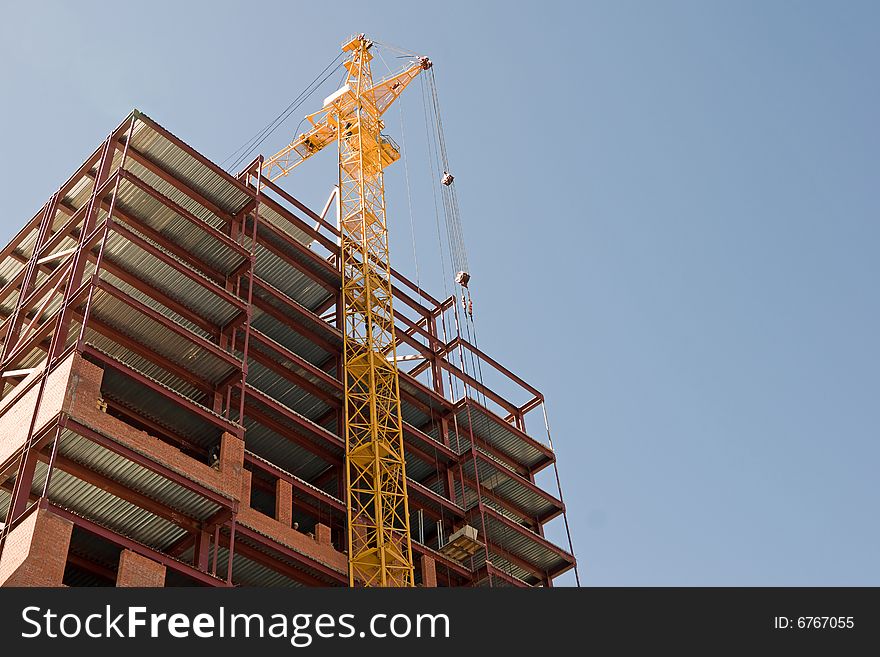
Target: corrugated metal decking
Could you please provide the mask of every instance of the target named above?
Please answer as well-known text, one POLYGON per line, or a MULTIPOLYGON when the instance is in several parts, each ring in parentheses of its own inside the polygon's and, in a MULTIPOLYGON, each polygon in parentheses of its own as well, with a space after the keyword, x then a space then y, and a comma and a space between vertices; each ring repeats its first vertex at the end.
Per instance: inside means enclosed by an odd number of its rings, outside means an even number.
MULTIPOLYGON (((102 586, 112 582, 122 549, 165 564, 168 584, 272 586, 346 585, 345 542, 343 396, 340 368, 343 339, 335 312, 341 280, 336 254, 339 231, 271 181, 255 186, 258 161, 232 177, 144 114, 133 112, 0 254, 0 332, 3 372, 28 369, 49 360, 49 377, 77 353, 67 405, 35 430, 33 439, 0 456, 0 512, 11 528, 40 505, 74 523, 65 584, 102 586), (85 368, 103 373, 88 422, 80 418, 85 368), (109 429, 121 423, 151 438, 132 447, 109 429), (251 488, 237 491, 243 467, 251 488), (48 499, 40 499, 48 476, 48 499)), ((413 546, 416 560, 434 560, 440 586, 546 586, 576 563, 571 553, 543 538, 543 525, 564 513, 562 500, 535 484, 534 474, 556 461, 552 449, 526 432, 524 418, 544 403, 539 393, 447 329, 457 325, 455 299, 439 301, 394 271, 396 334, 401 352, 422 357, 401 367, 400 386, 413 546), (514 404, 459 367, 476 360, 498 372, 529 399, 514 404), (460 563, 442 552, 450 535, 467 523, 476 528, 481 549, 460 563)), ((40 391, 43 373, 5 378, 0 416, 40 391)), ((0 544, 10 529, 0 529, 0 544)))

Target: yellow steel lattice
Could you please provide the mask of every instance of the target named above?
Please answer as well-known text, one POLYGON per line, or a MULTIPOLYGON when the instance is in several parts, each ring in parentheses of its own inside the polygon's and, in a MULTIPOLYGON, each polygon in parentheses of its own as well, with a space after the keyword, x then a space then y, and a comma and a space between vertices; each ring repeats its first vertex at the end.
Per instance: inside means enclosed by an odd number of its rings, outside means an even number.
POLYGON ((374 85, 372 77, 370 43, 362 34, 342 47, 348 54, 346 84, 326 101, 325 108, 307 117, 313 127, 263 164, 263 175, 272 181, 282 176, 310 156, 335 141, 338 146, 342 284, 344 323, 344 369, 349 578, 351 586, 413 586, 413 575, 400 398, 386 219, 383 168, 400 158, 395 146, 381 136, 382 115, 412 79, 432 64, 424 57, 401 73, 374 85))

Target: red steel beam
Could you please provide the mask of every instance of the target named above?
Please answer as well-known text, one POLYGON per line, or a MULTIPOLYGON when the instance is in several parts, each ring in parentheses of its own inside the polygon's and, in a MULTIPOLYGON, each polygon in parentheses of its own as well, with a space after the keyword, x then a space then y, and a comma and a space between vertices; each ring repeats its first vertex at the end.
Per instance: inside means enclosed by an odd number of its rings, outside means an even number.
POLYGON ((536 533, 531 531, 488 506, 481 505, 484 513, 525 537, 539 544, 547 550, 552 552, 564 560, 569 563, 574 564, 575 560, 573 556, 536 533))
MULTIPOLYGON (((46 255, 62 244, 67 238, 76 240, 77 236, 73 234, 75 229, 81 225, 89 205, 86 203, 70 216, 66 222, 60 227, 45 241, 37 255, 38 258, 46 255)), ((104 198, 112 185, 115 184, 115 178, 110 178, 99 192, 99 198, 104 198)), ((66 211, 66 206, 59 202, 58 208, 66 211)))
MULTIPOLYGON (((10 354, 2 365, 2 367, 7 368, 12 365, 20 358, 28 354, 34 349, 54 331, 58 322, 59 314, 63 312, 63 306, 47 318, 43 323, 26 341, 19 346, 10 354)), ((71 305, 77 305, 81 300, 80 298, 88 292, 88 286, 84 284, 71 298, 71 305)))
MULTIPOLYGON (((331 354, 335 353, 340 349, 301 324, 296 324, 294 320, 272 305, 260 298, 255 296, 253 299, 253 307, 271 316, 278 321, 283 323, 305 338, 312 342, 317 346, 331 354)), ((263 287, 260 282, 255 281, 259 287, 263 287)))
POLYGON ((117 265, 109 258, 103 258, 101 269, 108 272, 171 310, 186 320, 197 326, 210 335, 215 339, 219 339, 220 328, 196 314, 180 303, 169 297, 154 286, 150 286, 135 275, 117 265))
MULTIPOLYGON (((283 424, 263 413, 252 405, 246 405, 245 416, 249 417, 283 437, 301 446, 327 462, 338 465, 342 464, 342 454, 343 444, 341 440, 328 432, 326 436, 320 437, 318 441, 310 440, 299 432, 283 424), (322 437, 324 443, 335 446, 340 450, 340 454, 335 453, 320 443, 322 437)), ((277 410, 286 408, 274 401, 270 400, 275 403, 269 406, 287 418, 299 417, 292 414, 290 410, 277 410)), ((255 397, 254 390, 248 389, 248 397, 255 397)), ((261 401, 271 399, 261 393, 261 401)), ((237 400, 237 395, 232 398, 237 400)))
POLYGON ((327 586, 327 582, 312 575, 304 570, 293 567, 285 562, 274 558, 238 540, 235 544, 235 552, 248 559, 304 585, 314 587, 322 587, 327 586))
MULTIPOLYGON (((326 228, 332 233, 338 236, 338 231, 315 212, 273 182, 267 179, 262 179, 261 182, 264 188, 270 190, 301 211, 318 224, 326 228)), ((267 196, 267 201, 277 211, 295 224, 314 239, 321 242, 325 247, 332 251, 337 249, 336 243, 330 240, 296 215, 288 211, 279 203, 267 196)))
POLYGON ((319 272, 307 268, 303 269, 303 265, 295 260, 287 253, 282 250, 267 239, 260 241, 261 245, 269 249, 274 253, 313 280, 331 291, 335 291, 340 285, 339 271, 305 245, 292 237, 261 216, 260 228, 266 230, 277 239, 314 264, 317 269, 323 271, 324 277, 319 272))
POLYGON ((457 404, 457 410, 462 410, 467 404, 479 408, 489 420, 505 430, 510 431, 523 441, 543 453, 548 460, 545 465, 552 463, 556 458, 551 448, 539 442, 515 426, 505 422, 490 410, 475 400, 466 397, 457 404))
POLYGON ((217 206, 212 202, 194 190, 189 187, 172 174, 167 171, 138 150, 133 146, 129 148, 128 157, 182 193, 188 196, 194 200, 221 219, 227 222, 233 220, 232 216, 217 206))
POLYGON ((332 395, 305 378, 276 361, 267 355, 255 349, 250 349, 249 354, 249 358, 286 379, 286 381, 303 390, 320 400, 335 408, 341 407, 341 401, 332 395))
POLYGON ((234 185, 241 191, 247 193, 253 193, 250 189, 240 181, 225 171, 184 142, 141 112, 137 112, 137 118, 148 125, 155 131, 174 144, 189 155, 210 169, 216 174, 227 182, 234 185))
POLYGON ((171 444, 177 445, 182 452, 194 458, 202 458, 207 455, 207 451, 195 445, 184 438, 175 434, 165 427, 148 418, 142 417, 132 410, 110 399, 104 399, 109 409, 113 411, 112 415, 134 427, 146 431, 153 436, 171 444))
POLYGON ((287 472, 252 453, 253 452, 245 451, 245 462, 279 479, 282 479, 291 484, 294 490, 298 490, 305 495, 328 506, 333 509, 344 514, 346 510, 346 505, 341 501, 322 490, 287 472))
POLYGON ((159 192, 133 173, 129 171, 122 171, 121 174, 124 179, 161 204, 227 248, 237 253, 244 259, 250 259, 250 252, 217 228, 212 226, 194 215, 174 201, 159 192))
POLYGON ((490 542, 489 550, 496 555, 508 561, 517 567, 525 571, 534 577, 542 581, 548 577, 548 573, 541 570, 536 566, 504 549, 496 544, 490 542))
POLYGON ((236 532, 251 541, 271 549, 284 557, 315 571, 332 580, 347 584, 348 580, 348 574, 339 572, 288 547, 265 537, 261 534, 240 523, 239 522, 236 532))
POLYGON ((253 328, 251 330, 251 338, 255 340, 260 344, 268 348, 284 359, 289 361, 299 368, 305 370, 309 375, 318 379, 327 385, 342 392, 342 383, 338 379, 319 368, 263 333, 253 328))
MULTIPOLYGON (((104 147, 103 142, 66 181, 59 188, 57 192, 60 199, 93 168, 97 165, 104 147)), ((39 223, 41 215, 45 208, 45 203, 43 208, 18 232, 0 253, 0 261, 6 258, 19 246, 26 236, 34 230, 39 223)), ((131 114, 125 120, 118 125, 111 135, 118 140, 130 123, 131 114)))
POLYGON ((277 400, 269 396, 248 384, 247 387, 247 394, 269 408, 290 420, 301 429, 323 441, 327 444, 336 446, 341 449, 343 448, 343 441, 339 436, 316 424, 307 419, 277 400))
MULTIPOLYGON (((536 531, 544 521, 528 514, 525 510, 508 500, 487 489, 485 484, 481 484, 480 491, 483 498, 490 501, 506 510, 510 513, 526 522, 530 523, 530 528, 536 531)), ((461 476, 462 483, 470 487, 476 497, 477 484, 472 478, 466 475, 461 476)), ((557 515, 563 511, 560 508, 553 511, 557 515)))
POLYGON ((108 282, 99 279, 95 287, 100 289, 174 333, 188 340, 236 369, 241 369, 241 362, 235 356, 199 335, 187 330, 161 313, 122 292, 108 282))
POLYGON ((404 422, 403 426, 405 434, 419 440, 424 444, 437 451, 438 453, 437 457, 441 457, 448 462, 455 462, 458 458, 458 454, 442 443, 438 441, 412 425, 404 422))
MULTIPOLYGON (((337 510, 326 507, 320 507, 313 498, 303 495, 294 499, 293 504, 295 514, 301 512, 306 516, 311 517, 319 522, 323 519, 330 518, 330 522, 333 523, 332 514, 337 510)), ((253 478, 253 485, 258 488, 271 495, 275 495, 276 491, 275 485, 259 477, 253 478)), ((336 521, 335 526, 341 527, 344 520, 344 512, 336 513, 336 521)), ((272 513, 267 515, 272 518, 272 513)))
MULTIPOLYGON (((191 372, 126 336, 93 315, 89 321, 89 325, 101 334, 136 354, 158 365, 184 382, 194 387, 205 395, 211 395, 214 391, 210 385, 200 379, 191 372)), ((82 317, 81 313, 76 313, 75 317, 81 321, 82 317)))
POLYGON ((22 267, 3 287, 0 291, 0 301, 5 301, 14 292, 18 292, 21 285, 25 277, 26 271, 26 267, 22 267))
POLYGON ((205 585, 219 587, 230 586, 226 581, 202 572, 187 564, 156 550, 115 532, 95 522, 73 513, 62 507, 50 502, 43 502, 43 507, 52 513, 71 522, 84 530, 118 546, 140 554, 205 585))
POLYGON ((519 463, 510 455, 495 448, 473 432, 466 420, 464 421, 457 421, 459 438, 463 434, 469 434, 464 437, 468 439, 473 435, 473 441, 477 448, 483 450, 492 456, 496 458, 519 474, 524 478, 529 475, 529 470, 523 464, 519 463))
POLYGON ((108 356, 101 351, 87 344, 83 349, 83 354, 103 365, 133 379, 144 386, 161 395, 171 402, 176 404, 214 425, 221 431, 226 431, 239 436, 242 431, 242 427, 235 423, 214 413, 205 407, 178 393, 173 392, 129 366, 108 356))
MULTIPOLYGON (((226 276, 199 258, 191 252, 171 241, 151 227, 135 219, 117 206, 114 210, 114 218, 120 220, 160 245, 180 260, 187 261, 207 277, 219 285, 225 284, 226 276)), ((106 202, 104 206, 110 206, 106 202)))
POLYGON ((543 399, 542 393, 526 382, 518 376, 489 356, 484 352, 460 336, 456 336, 448 345, 448 349, 453 349, 459 345, 463 346, 476 355, 484 362, 487 363, 536 397, 543 399))
POLYGON ((183 275, 203 287, 208 291, 242 312, 247 310, 245 302, 210 279, 197 273, 191 268, 136 234, 123 224, 111 219, 110 224, 111 230, 148 253, 168 266, 174 271, 183 275))
POLYGON ((67 559, 67 563, 80 569, 107 580, 111 582, 116 582, 117 578, 117 572, 71 552, 68 552, 67 559))
POLYGON ((422 403, 422 407, 425 408, 428 415, 439 415, 445 412, 448 413, 454 411, 455 407, 454 403, 445 397, 442 396, 416 379, 410 376, 407 372, 400 370, 401 383, 412 387, 416 389, 422 394, 434 402, 441 409, 435 409, 429 407, 422 403), (444 411, 439 410, 444 409, 444 411))
POLYGON ((476 453, 476 458, 497 470, 521 486, 525 487, 535 494, 539 496, 549 503, 557 507, 561 510, 564 510, 564 504, 558 499, 551 494, 545 491, 536 485, 530 480, 516 473, 507 471, 485 455, 481 453, 478 449, 476 453))
POLYGON ((440 566, 442 566, 469 581, 473 578, 473 574, 469 569, 457 562, 447 557, 441 553, 431 549, 413 540, 412 543, 412 551, 422 555, 431 557, 440 566))
MULTIPOLYGON (((140 492, 102 475, 87 467, 58 454, 55 458, 55 467, 75 477, 93 485, 115 496, 139 507, 188 531, 197 531, 200 525, 198 521, 155 500, 140 492)), ((47 463, 49 459, 48 455, 41 453, 37 456, 42 462, 47 463)))
MULTIPOLYGON (((456 518, 465 518, 465 512, 462 508, 430 489, 408 478, 407 484, 410 497, 414 495, 423 497, 449 512, 456 518)), ((440 514, 436 517, 440 520, 440 514)), ((428 508, 424 510, 430 511, 428 508)))
POLYGON ((72 417, 67 419, 66 428, 79 435, 175 483, 202 496, 220 506, 229 507, 236 513, 238 506, 238 501, 227 497, 190 478, 183 475, 165 465, 122 444, 107 436, 84 425, 72 417))
POLYGON ((41 208, 10 241, 0 252, 0 262, 11 256, 16 249, 18 249, 29 234, 38 228, 43 214, 46 208, 46 204, 41 208))
MULTIPOLYGON (((277 194, 286 201, 304 213, 321 226, 325 228, 335 236, 340 236, 337 228, 329 223, 308 207, 274 183, 263 179, 263 185, 277 194)), ((330 251, 335 252, 338 248, 336 242, 328 239, 296 215, 284 209, 282 205, 270 199, 274 209, 314 239, 318 241, 330 251)), ((391 272, 393 278, 399 280, 407 287, 424 298, 435 306, 439 306, 440 302, 410 281, 404 276, 392 268, 391 272)), ((418 307, 430 313, 430 310, 408 297, 409 301, 413 301, 418 307)), ((398 292, 403 293, 398 288, 398 292)))
POLYGON ((523 588, 529 587, 529 584, 517 578, 511 576, 489 562, 486 562, 477 572, 485 572, 487 577, 493 576, 502 579, 512 586, 523 588))

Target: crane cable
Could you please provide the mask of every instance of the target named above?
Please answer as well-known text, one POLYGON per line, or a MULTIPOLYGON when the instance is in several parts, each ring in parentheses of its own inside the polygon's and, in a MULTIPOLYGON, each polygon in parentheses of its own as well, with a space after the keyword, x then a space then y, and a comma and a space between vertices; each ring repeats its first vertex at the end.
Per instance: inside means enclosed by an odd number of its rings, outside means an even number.
MULTIPOLYGON (((420 302, 424 303, 421 285, 417 243, 408 163, 403 105, 399 104, 399 108, 401 143, 401 150, 404 168, 410 224, 412 248, 416 279, 416 284, 420 302)), ((438 449, 433 447, 436 472, 440 472, 439 456, 438 449)), ((440 527, 445 526, 446 520, 444 507, 440 504, 440 527)), ((436 426, 436 420, 433 405, 429 406, 431 426, 436 426)), ((437 531, 437 551, 441 549, 440 541, 443 534, 442 529, 437 531)), ((452 574, 448 564, 444 564, 447 580, 451 580, 452 574)), ((420 536, 425 546, 423 523, 420 523, 420 536)), ((387 64, 378 50, 380 58, 387 68, 387 64)), ((442 494, 442 490, 437 492, 442 494)))
MULTIPOLYGON (((456 282, 460 286, 461 301, 464 312, 466 340, 476 348, 479 349, 473 317, 473 303, 468 284, 470 279, 469 266, 465 244, 459 203, 453 177, 450 172, 449 161, 434 71, 430 70, 428 74, 428 95, 430 112, 435 128, 435 134, 431 140, 435 144, 434 148, 443 174, 441 178, 443 202, 449 245, 449 250, 456 282)), ((472 351, 468 349, 472 376, 477 377, 482 387, 483 379, 481 361, 472 351)), ((485 394, 478 390, 478 401, 487 406, 485 394)), ((429 156, 431 150, 429 142, 429 156)))
MULTIPOLYGON (((410 223, 411 241, 416 280, 415 281, 420 302, 424 304, 424 297, 421 285, 417 241, 415 226, 407 148, 406 143, 406 130, 403 104, 399 104, 400 131, 401 137, 401 155, 403 161, 410 223)), ((440 504, 440 519, 437 524, 437 550, 439 551, 443 546, 441 542, 445 534, 446 516, 445 508, 440 504)), ((439 452, 435 446, 433 450, 436 471, 440 473, 439 452)), ((434 409, 432 404, 429 408, 431 426, 437 426, 434 409)), ((382 54, 381 49, 377 48, 376 52, 386 69, 391 70, 382 54)), ((451 582, 452 576, 451 568, 448 564, 444 564, 447 580, 451 582)), ((439 213, 435 195, 434 204, 439 236, 439 213)), ((374 42, 374 44, 404 52, 404 51, 382 44, 374 42)), ((420 538, 424 539, 423 532, 423 524, 420 522, 421 533, 420 538)), ((438 430, 438 438, 443 442, 444 437, 440 436, 438 430)), ((446 281, 444 276, 444 291, 446 291, 446 281)), ((433 172, 433 163, 429 160, 433 172)), ((428 124, 426 119, 426 131, 428 128, 428 124)), ((450 385, 452 380, 450 375, 450 385)))
MULTIPOLYGON (((435 167, 435 151, 437 151, 435 134, 431 130, 431 120, 434 116, 432 104, 428 102, 430 94, 428 89, 424 82, 424 78, 420 78, 423 100, 423 104, 427 144, 430 179, 435 182, 438 178, 438 171, 435 167)), ((436 232, 441 269, 444 299, 448 298, 449 294, 444 243, 441 235, 440 220, 440 214, 435 185, 430 185, 433 200, 436 232)), ((444 344, 448 344, 450 331, 447 326, 446 312, 440 314, 444 344)), ((458 387, 456 379, 448 372, 450 391, 455 400, 458 395, 458 387)), ((450 261, 452 261, 451 244, 448 221, 447 222, 447 237, 449 249, 450 261)), ((457 447, 460 451, 460 439, 456 425, 457 447)), ((463 396, 467 391, 467 384, 463 383, 463 396)), ((446 210, 444 204, 444 216, 446 210)))
POLYGON ((299 95, 295 98, 271 121, 255 135, 232 153, 220 163, 220 167, 225 167, 226 163, 232 161, 225 170, 232 171, 239 166, 272 134, 309 98, 314 94, 317 89, 342 65, 338 61, 345 53, 340 51, 333 59, 306 87, 299 95))
MULTIPOLYGON (((434 73, 431 69, 428 73, 428 93, 423 95, 423 100, 427 99, 431 102, 426 104, 426 125, 429 112, 435 127, 435 133, 429 136, 428 148, 433 180, 436 180, 433 164, 435 152, 443 173, 440 179, 450 258, 455 274, 455 282, 459 285, 467 340, 479 352, 473 313, 473 306, 468 284, 470 278, 468 261, 464 240, 460 209, 452 175, 450 169, 434 73)), ((488 407, 485 394, 481 360, 472 349, 467 349, 469 355, 471 375, 479 381, 480 387, 476 392, 478 399, 484 407, 488 407)), ((512 562, 503 558, 508 576, 516 577, 512 562)), ((453 415, 458 451, 461 452, 457 418, 453 415)), ((457 308, 455 308, 456 327, 460 337, 461 333, 457 308)), ((498 535, 501 551, 506 551, 504 537, 498 535)), ((474 475, 478 482, 481 476, 474 460, 474 475)), ((441 243, 441 262, 444 273, 444 292, 446 281, 441 243)), ((462 353, 461 364, 466 371, 467 362, 462 353)), ((454 379, 449 372, 450 386, 455 389, 454 379)), ((490 506, 503 515, 508 515, 491 503, 490 506)), ((465 396, 471 386, 463 382, 465 396)), ((462 479, 462 491, 464 494, 463 473, 459 472, 462 479)), ((438 240, 440 234, 438 217, 438 240)), ((445 313, 443 326, 445 335, 445 313)))
POLYGON ((401 57, 405 57, 409 58, 414 57, 420 57, 417 53, 412 52, 393 45, 374 40, 372 42, 375 46, 380 46, 386 49, 399 53, 401 57))
POLYGON ((446 215, 450 250, 456 272, 469 273, 467 254, 464 245, 464 239, 458 199, 450 168, 435 77, 433 69, 427 72, 430 108, 436 132, 436 152, 440 160, 443 202, 446 215))
MULTIPOLYGON (((446 216, 448 238, 450 242, 450 257, 457 272, 456 281, 462 288, 462 304, 465 310, 465 328, 468 342, 479 352, 479 345, 473 315, 473 308, 467 284, 470 277, 469 273, 458 201, 451 175, 446 179, 449 169, 448 158, 440 115, 439 102, 433 70, 429 70, 428 74, 431 100, 431 113, 435 121, 437 137, 436 149, 444 174, 442 179, 444 190, 444 212, 446 216)), ((479 382, 481 387, 484 387, 481 363, 482 359, 474 354, 469 348, 472 374, 479 382)), ((568 521, 567 514, 563 514, 570 552, 574 554, 572 539, 568 521)), ((563 499, 557 464, 554 458, 553 466, 560 500, 563 499)), ((549 445, 553 449, 546 409, 542 404, 549 445)), ((505 558, 507 573, 514 577, 513 564, 505 558)), ((574 567, 577 586, 581 586, 577 566, 574 567)), ((483 405, 487 407, 485 394, 480 391, 483 405)), ((489 505, 503 515, 508 516, 505 512, 491 504, 489 505)), ((505 550, 503 537, 499 536, 501 549, 505 550)), ((463 382, 466 395, 469 387, 467 383, 463 382)), ((445 314, 443 314, 443 325, 445 337, 445 314)), ((429 137, 429 157, 431 154, 431 141, 429 137)), ((446 282, 444 265, 444 291, 446 282)), ((428 111, 426 106, 426 127, 428 111)), ((431 162, 433 179, 433 158, 431 162)), ((456 422, 456 435, 458 439, 458 431, 456 422)), ((439 238, 439 218, 438 220, 438 240, 439 238)), ((454 379, 450 376, 450 383, 454 379)))
MULTIPOLYGON (((437 181, 437 174, 435 164, 432 135, 430 127, 428 91, 424 83, 424 79, 420 77, 423 100, 423 104, 428 153, 427 159, 430 172, 430 180, 437 181)), ((441 235, 439 206, 434 183, 431 187, 434 208, 435 224, 442 275, 442 282, 445 299, 449 297, 448 284, 446 273, 446 260, 444 256, 444 245, 441 235)), ((457 414, 452 414, 452 431, 455 437, 455 454, 462 454, 461 436, 457 414)), ((440 312, 442 339, 444 345, 449 344, 451 332, 448 326, 446 312, 440 312)), ((452 400, 458 399, 458 383, 451 371, 446 370, 446 375, 452 400)), ((461 496, 465 499, 465 490, 463 482, 463 471, 460 459, 458 465, 461 496)), ((463 384, 462 398, 467 394, 467 384, 463 384)), ((438 534, 438 550, 442 547, 441 538, 438 534)), ((466 500, 462 498, 462 505, 466 504, 466 500)))

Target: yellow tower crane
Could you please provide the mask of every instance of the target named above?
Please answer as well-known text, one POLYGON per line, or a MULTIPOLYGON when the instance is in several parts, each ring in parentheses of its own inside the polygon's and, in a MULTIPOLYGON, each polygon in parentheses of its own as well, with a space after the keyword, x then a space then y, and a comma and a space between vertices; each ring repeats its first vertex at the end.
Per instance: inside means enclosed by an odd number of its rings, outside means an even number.
POLYGON ((433 64, 422 56, 403 71, 374 85, 371 70, 371 42, 362 33, 341 47, 348 54, 345 85, 325 100, 323 109, 306 117, 312 127, 263 164, 262 176, 273 181, 285 175, 304 160, 334 142, 338 145, 339 194, 342 278, 342 310, 344 314, 344 348, 345 432, 349 575, 350 586, 413 586, 413 570, 403 444, 403 435, 390 271, 383 169, 401 157, 394 144, 382 135, 382 116, 412 80, 433 64))

